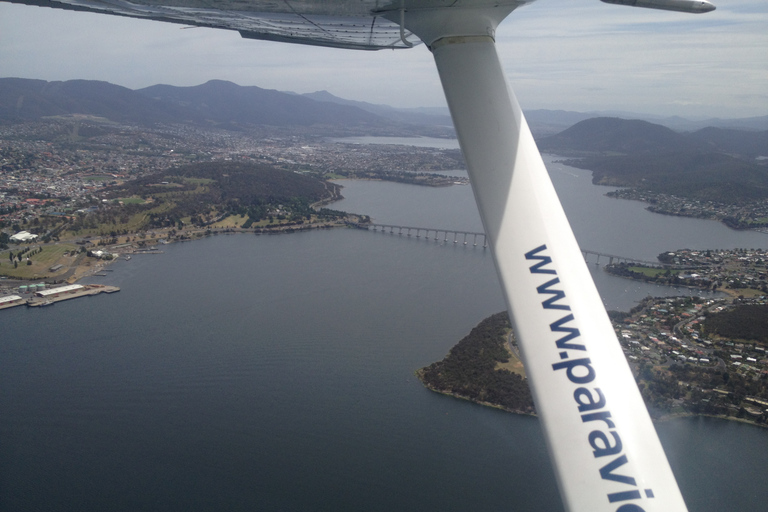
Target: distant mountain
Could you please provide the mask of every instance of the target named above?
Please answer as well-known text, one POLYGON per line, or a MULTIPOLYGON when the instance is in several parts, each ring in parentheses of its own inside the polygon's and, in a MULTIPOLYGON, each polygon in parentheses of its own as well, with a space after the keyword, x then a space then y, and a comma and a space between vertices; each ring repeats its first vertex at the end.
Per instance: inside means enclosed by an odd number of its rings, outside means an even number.
POLYGON ((38 119, 42 117, 78 114, 102 117, 115 121, 149 123, 172 122, 183 116, 184 112, 172 106, 155 101, 127 88, 100 81, 75 80, 63 82, 48 82, 41 80, 35 80, 12 78, 1 78, 0 83, 0 120, 13 121, 38 119))
POLYGON ((232 123, 279 126, 299 125, 297 126, 351 124, 355 125, 381 123, 381 119, 377 116, 352 106, 326 104, 298 96, 252 86, 244 87, 227 81, 213 80, 204 84, 191 87, 178 87, 166 85, 157 85, 135 91, 141 95, 183 109, 191 113, 193 118, 203 119, 218 123, 232 123))
POLYGON ((768 130, 768 115, 755 117, 730 119, 710 118, 702 120, 691 120, 676 116, 674 117, 657 117, 634 115, 634 118, 640 118, 663 125, 678 131, 684 131, 689 132, 699 130, 703 128, 710 127, 749 131, 763 131, 768 130))
POLYGON ((452 127, 453 125, 449 114, 446 109, 401 109, 385 105, 374 104, 366 102, 348 100, 337 97, 327 91, 318 91, 316 92, 303 94, 302 96, 320 102, 327 102, 342 105, 353 106, 374 114, 397 122, 416 125, 452 127))
POLYGON ((555 135, 538 140, 539 150, 571 155, 579 154, 608 153, 635 154, 639 153, 705 150, 704 142, 691 139, 684 135, 663 126, 644 121, 602 117, 584 120, 555 135))
POLYGON ((760 132, 713 128, 708 128, 689 134, 682 134, 665 127, 644 121, 613 118, 595 118, 582 121, 556 135, 538 140, 540 150, 581 158, 570 160, 568 164, 593 171, 593 182, 606 185, 621 186, 693 199, 736 204, 746 201, 764 200, 768 198, 768 166, 762 164, 756 157, 768 154, 768 131, 760 132))
POLYGON ((242 87, 230 82, 213 81, 194 87, 180 87, 158 85, 135 91, 105 82, 78 80, 58 82, 12 78, 0 78, 0 121, 12 122, 37 119, 50 116, 85 115, 105 118, 111 121, 151 125, 159 123, 190 123, 234 128, 239 125, 361 127, 368 126, 385 127, 395 123, 355 107, 314 101, 308 98, 255 87, 242 87))
POLYGON ((664 126, 678 132, 692 132, 708 127, 713 127, 748 131, 763 131, 768 130, 768 115, 764 116, 735 119, 725 119, 713 118, 693 120, 677 116, 661 116, 630 112, 606 111, 578 112, 572 111, 539 109, 541 110, 525 110, 525 115, 533 133, 537 138, 551 135, 566 129, 583 120, 601 117, 610 117, 628 120, 641 120, 664 126))
POLYGON ((690 134, 689 138, 700 142, 712 149, 721 152, 733 154, 746 158, 754 159, 760 156, 768 157, 768 130, 762 131, 752 131, 722 128, 712 127, 707 127, 690 134))
MULTIPOLYGON (((452 122, 446 107, 404 109, 340 98, 326 91, 301 95, 249 86, 245 87, 219 80, 192 87, 157 85, 135 91, 106 82, 79 80, 60 82, 14 78, 0 78, 0 123, 37 119, 48 116, 84 115, 102 117, 113 121, 149 125, 160 123, 191 123, 235 129, 245 125, 320 127, 333 127, 350 131, 361 128, 363 132, 371 132, 374 126, 378 133, 399 134, 426 134, 444 136, 453 132, 452 122)), ((664 118, 618 111, 612 118, 649 120, 677 131, 692 131, 707 128, 768 130, 768 116, 729 120, 715 119, 693 121, 677 117, 664 118)), ((534 136, 540 141, 586 120, 603 117, 601 113, 558 110, 526 110, 525 114, 534 136)), ((745 142, 754 136, 734 136, 728 151, 745 155, 766 155, 745 142)), ((704 132, 685 143, 712 144, 711 133, 704 132)), ((654 146, 654 137, 673 139, 669 132, 646 133, 649 147, 654 146)), ((594 145, 588 137, 582 140, 594 151, 594 145)), ((757 145, 761 144, 763 135, 755 134, 757 145)), ((641 130, 639 126, 627 134, 641 130)), ((574 135, 565 133, 560 139, 574 135)), ((723 133, 721 139, 731 137, 723 133)), ((572 145, 579 144, 574 138, 572 145)))

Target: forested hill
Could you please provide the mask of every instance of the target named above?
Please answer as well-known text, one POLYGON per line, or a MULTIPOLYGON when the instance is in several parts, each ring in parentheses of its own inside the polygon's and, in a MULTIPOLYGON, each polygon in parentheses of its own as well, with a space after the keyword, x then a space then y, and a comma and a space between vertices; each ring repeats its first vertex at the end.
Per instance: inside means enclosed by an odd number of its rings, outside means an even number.
POLYGON ((633 121, 614 118, 595 118, 580 122, 558 134, 538 141, 540 150, 567 156, 580 157, 567 161, 568 165, 593 170, 593 183, 634 188, 655 193, 669 194, 690 199, 731 204, 741 204, 768 199, 768 160, 759 157, 768 157, 768 131, 744 131, 729 129, 707 128, 688 134, 675 132, 665 127, 643 121, 633 121))
POLYGON ((565 155, 626 154, 639 154, 655 152, 684 151, 703 150, 703 144, 663 126, 640 120, 630 120, 615 118, 599 117, 582 121, 555 135, 538 140, 538 146, 541 151, 565 155))
POLYGON ((293 198, 301 198, 310 202, 314 202, 338 197, 340 187, 335 184, 301 174, 274 168, 264 164, 229 162, 207 162, 173 168, 162 173, 142 177, 111 189, 113 194, 142 196, 157 193, 159 184, 167 182, 164 188, 171 187, 171 190, 193 189, 204 183, 206 187, 205 199, 212 203, 223 203, 229 201, 235 201, 245 204, 256 202, 274 202, 283 201, 293 198))
POLYGON ((706 317, 704 324, 704 330, 709 335, 717 335, 726 338, 754 341, 763 344, 768 344, 768 305, 741 305, 731 310, 706 317))
POLYGON ((712 201, 729 204, 741 204, 768 199, 768 166, 755 164, 723 153, 693 152, 667 152, 658 154, 615 156, 597 156, 568 161, 568 165, 593 170, 593 183, 605 185, 629 187, 704 201, 712 201))
POLYGON ((518 374, 502 368, 498 368, 499 363, 508 362, 509 354, 505 348, 506 335, 510 330, 508 314, 503 311, 485 319, 454 347, 444 359, 419 370, 417 374, 423 383, 432 390, 503 408, 509 411, 530 414, 534 412, 533 400, 526 380, 518 374))
POLYGON ((309 218, 316 213, 311 207, 312 203, 341 198, 339 186, 333 183, 288 171, 277 169, 264 164, 229 162, 209 162, 170 169, 162 173, 143 177, 109 189, 109 196, 114 199, 129 198, 141 198, 142 204, 131 204, 123 207, 133 213, 143 211, 147 213, 151 227, 178 224, 182 219, 195 225, 203 225, 205 221, 226 214, 235 214, 249 217, 254 222, 269 217, 274 210, 280 210, 285 217, 298 222, 309 218))

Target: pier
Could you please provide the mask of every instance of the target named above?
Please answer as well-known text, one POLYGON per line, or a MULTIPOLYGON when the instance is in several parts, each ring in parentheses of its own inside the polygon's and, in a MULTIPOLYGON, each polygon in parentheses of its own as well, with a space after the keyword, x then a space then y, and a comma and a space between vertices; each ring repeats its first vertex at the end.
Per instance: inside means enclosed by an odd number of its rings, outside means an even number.
MULTIPOLYGON (((371 223, 365 224, 354 224, 353 226, 360 229, 388 234, 441 242, 448 244, 479 246, 483 248, 488 248, 488 241, 485 233, 445 229, 419 227, 371 223)), ((581 249, 585 262, 599 265, 603 262, 608 265, 616 263, 625 263, 648 267, 667 268, 672 268, 676 266, 664 264, 658 261, 648 261, 622 256, 604 253, 598 251, 581 249)))
POLYGON ((70 285, 47 289, 35 292, 33 296, 26 299, 19 295, 15 295, 4 297, 0 297, 0 309, 4 309, 24 305, 31 307, 37 307, 48 306, 60 301, 82 297, 96 295, 102 293, 112 293, 120 291, 120 287, 94 284, 89 285, 70 285))

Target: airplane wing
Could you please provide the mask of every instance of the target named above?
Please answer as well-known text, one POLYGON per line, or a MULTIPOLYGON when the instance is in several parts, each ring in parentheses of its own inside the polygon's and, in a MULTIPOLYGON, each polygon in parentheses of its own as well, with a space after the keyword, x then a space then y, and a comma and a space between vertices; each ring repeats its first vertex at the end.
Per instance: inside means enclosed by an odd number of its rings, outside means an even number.
POLYGON ((244 38, 267 40, 352 49, 372 50, 383 49, 408 48, 420 42, 408 31, 401 31, 401 25, 376 14, 375 10, 381 2, 344 0, 340 1, 252 0, 158 0, 10 0, 14 3, 102 13, 204 27, 225 29, 238 31, 244 38))
MULTIPOLYGON (((237 30, 246 37, 357 49, 407 48, 421 40, 432 50, 469 171, 471 183, 492 251, 566 510, 584 512, 683 512, 685 505, 643 401, 520 108, 508 84, 494 45, 495 28, 506 16, 529 0, 21 0, 17 2, 237 30)), ((695 12, 713 10, 710 3, 700 0, 603 0, 612 3, 695 12)))

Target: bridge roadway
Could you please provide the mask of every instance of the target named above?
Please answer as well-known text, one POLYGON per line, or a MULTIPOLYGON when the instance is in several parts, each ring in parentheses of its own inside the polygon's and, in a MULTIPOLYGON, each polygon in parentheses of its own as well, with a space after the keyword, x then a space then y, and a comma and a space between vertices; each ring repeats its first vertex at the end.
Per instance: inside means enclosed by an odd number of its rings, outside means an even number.
MULTIPOLYGON (((382 224, 370 223, 366 224, 353 224, 357 228, 361 229, 417 238, 431 239, 448 243, 478 246, 479 244, 484 248, 488 247, 488 242, 485 233, 464 231, 429 228, 382 224)), ((581 249, 587 263, 594 263, 599 265, 602 257, 608 264, 619 263, 627 263, 650 267, 668 268, 672 266, 658 262, 648 261, 589 250, 581 249)))

